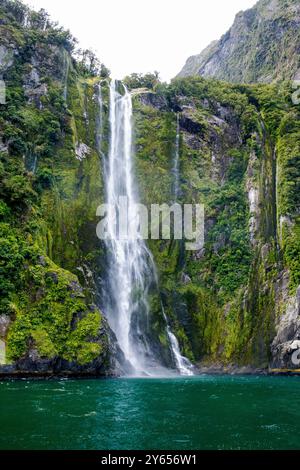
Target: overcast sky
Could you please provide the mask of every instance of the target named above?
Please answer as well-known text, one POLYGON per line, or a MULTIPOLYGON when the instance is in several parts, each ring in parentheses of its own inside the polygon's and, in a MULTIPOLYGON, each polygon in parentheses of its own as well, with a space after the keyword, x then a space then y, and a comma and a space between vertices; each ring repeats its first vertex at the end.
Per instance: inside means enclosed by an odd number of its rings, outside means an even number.
POLYGON ((81 47, 93 49, 110 70, 115 78, 122 78, 126 75, 135 72, 145 73, 151 71, 158 70, 163 80, 168 80, 175 76, 180 70, 189 56, 198 53, 213 40, 218 38, 229 29, 237 12, 247 9, 255 4, 257 0, 77 0, 27 0, 27 3, 36 9, 45 8, 50 14, 52 19, 71 31, 74 36, 78 38, 81 47))

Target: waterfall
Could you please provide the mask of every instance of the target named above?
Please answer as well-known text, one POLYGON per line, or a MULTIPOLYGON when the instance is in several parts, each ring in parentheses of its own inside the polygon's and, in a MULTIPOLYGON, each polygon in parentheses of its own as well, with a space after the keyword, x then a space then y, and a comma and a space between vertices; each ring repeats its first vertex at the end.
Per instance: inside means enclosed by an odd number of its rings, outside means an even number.
POLYGON ((25 166, 26 170, 34 174, 36 173, 37 166, 38 160, 37 153, 34 152, 34 146, 31 146, 30 150, 23 156, 25 166))
POLYGON ((102 150, 102 146, 103 126, 103 104, 102 91, 101 82, 99 82, 97 89, 97 94, 98 108, 99 110, 97 118, 96 129, 97 130, 96 135, 96 142, 98 153, 101 157, 103 155, 102 150))
POLYGON ((37 154, 35 154, 33 160, 32 168, 31 170, 34 175, 36 173, 37 163, 37 154))
MULTIPOLYGON (((154 357, 147 336, 149 307, 147 298, 153 277, 151 255, 144 241, 131 232, 127 238, 123 239, 116 234, 115 225, 115 216, 112 210, 108 210, 107 219, 107 233, 106 244, 108 255, 108 267, 109 293, 106 305, 106 313, 111 327, 126 358, 132 365, 136 374, 146 373, 150 374, 152 369, 158 365, 154 357)), ((110 86, 110 144, 108 161, 106 165, 106 200, 109 205, 120 210, 120 196, 126 197, 128 206, 128 219, 132 221, 138 220, 138 215, 136 211, 137 195, 132 166, 132 104, 130 94, 125 87, 123 96, 118 92, 116 81, 112 80, 110 86)))
POLYGON ((43 23, 42 28, 43 31, 46 31, 48 25, 48 21, 47 18, 46 18, 43 23))
POLYGON ((23 24, 24 28, 27 28, 29 23, 29 14, 27 10, 26 10, 24 14, 23 24))
POLYGON ((174 201, 176 202, 178 198, 179 194, 179 175, 180 177, 179 168, 180 144, 180 128, 179 113, 177 113, 176 137, 175 144, 175 151, 173 165, 172 171, 173 175, 173 187, 174 201))
MULTIPOLYGON (((137 207, 138 199, 137 187, 133 171, 132 132, 132 105, 131 96, 126 87, 112 80, 110 84, 110 111, 109 115, 110 133, 109 154, 105 166, 106 201, 108 205, 106 218, 107 228, 105 243, 108 257, 107 288, 105 295, 105 312, 111 327, 115 334, 120 347, 133 368, 135 375, 159 375, 162 367, 153 349, 149 331, 149 309, 148 298, 151 287, 155 286, 157 282, 154 260, 143 239, 137 235, 139 215, 137 207), (122 238, 116 229, 116 214, 113 208, 117 208, 117 214, 122 217, 120 197, 126 198, 129 224, 128 233, 122 238), (123 95, 119 92, 118 85, 123 87, 123 95)), ((181 356, 177 340, 168 325, 166 316, 163 311, 166 324, 168 338, 174 361, 179 372, 183 375, 193 375, 189 361, 181 356)), ((99 89, 98 99, 101 117, 102 114, 102 102, 101 89, 99 89)), ((98 130, 103 126, 99 123, 98 130)))
POLYGON ((68 83, 70 64, 68 54, 66 50, 64 50, 64 78, 63 95, 65 102, 67 102, 68 92, 68 83))
POLYGON ((164 310, 163 303, 161 306, 163 314, 167 327, 166 326, 167 331, 167 335, 170 343, 172 353, 175 363, 180 375, 191 376, 195 375, 193 371, 194 367, 190 361, 185 357, 181 355, 178 341, 176 337, 172 331, 169 325, 167 317, 164 310))
POLYGON ((192 376, 194 375, 193 370, 193 366, 187 358, 181 355, 177 338, 176 337, 172 332, 168 325, 167 329, 168 335, 176 363, 176 365, 181 375, 192 376))

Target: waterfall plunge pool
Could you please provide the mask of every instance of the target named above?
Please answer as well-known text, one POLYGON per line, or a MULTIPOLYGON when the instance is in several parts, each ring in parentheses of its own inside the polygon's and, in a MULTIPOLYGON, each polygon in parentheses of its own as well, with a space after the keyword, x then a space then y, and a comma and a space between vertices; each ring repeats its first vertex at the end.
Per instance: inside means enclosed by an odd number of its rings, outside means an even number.
POLYGON ((246 376, 210 376, 202 375, 193 377, 155 378, 128 378, 100 380, 56 380, 44 381, 14 380, 0 382, 1 413, 0 418, 0 449, 52 449, 139 450, 163 449, 174 450, 231 449, 300 449, 300 377, 246 376))

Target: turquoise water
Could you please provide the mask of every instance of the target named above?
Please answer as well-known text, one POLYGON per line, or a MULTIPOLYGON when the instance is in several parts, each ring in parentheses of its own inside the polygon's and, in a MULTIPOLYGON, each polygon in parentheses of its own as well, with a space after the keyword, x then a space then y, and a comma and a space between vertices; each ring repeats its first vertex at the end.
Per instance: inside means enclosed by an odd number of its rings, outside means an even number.
POLYGON ((153 379, 64 380, 46 381, 18 381, 0 382, 0 449, 153 449, 184 450, 207 449, 300 449, 300 377, 261 377, 201 376, 193 378, 153 379))

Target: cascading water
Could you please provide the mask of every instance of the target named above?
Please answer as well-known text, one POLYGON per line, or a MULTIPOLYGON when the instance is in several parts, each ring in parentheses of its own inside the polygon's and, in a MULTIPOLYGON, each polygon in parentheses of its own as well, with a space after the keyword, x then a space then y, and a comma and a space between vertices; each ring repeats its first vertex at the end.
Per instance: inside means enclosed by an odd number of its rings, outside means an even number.
POLYGON ((29 12, 26 10, 24 14, 23 24, 24 28, 27 28, 29 25, 29 12))
POLYGON ((167 326, 168 335, 174 356, 177 368, 179 371, 181 375, 191 376, 195 375, 194 374, 193 370, 194 368, 190 361, 185 357, 181 355, 178 341, 175 335, 171 331, 169 326, 167 326))
POLYGON ((36 173, 37 163, 37 154, 35 154, 33 158, 32 168, 31 170, 34 175, 36 173))
POLYGON ((102 151, 102 147, 103 129, 103 104, 102 89, 101 82, 99 82, 97 89, 97 97, 99 113, 98 112, 96 127, 97 132, 96 133, 96 142, 98 153, 102 158, 104 155, 102 151))
MULTIPOLYGON (((109 156, 106 168, 106 197, 109 208, 107 215, 107 232, 106 245, 108 254, 109 268, 108 276, 109 282, 109 296, 106 310, 108 319, 126 359, 130 362, 137 374, 148 373, 157 366, 146 336, 149 308, 147 300, 153 277, 151 255, 142 239, 138 239, 135 233, 130 233, 123 240, 116 231, 114 207, 120 216, 120 197, 126 198, 128 209, 128 220, 135 221, 139 216, 136 208, 137 200, 136 190, 132 168, 132 108, 131 97, 125 86, 123 96, 118 91, 116 82, 112 80, 110 86, 110 141, 109 156)), ((130 224, 129 231, 133 229, 134 224, 130 224)))
MULTIPOLYGON (((106 219, 107 229, 105 242, 108 256, 108 271, 107 275, 108 283, 105 302, 105 309, 107 318, 127 361, 129 361, 134 370, 134 374, 159 375, 163 369, 153 350, 149 335, 149 311, 148 298, 151 287, 156 284, 156 272, 154 262, 151 254, 142 238, 137 236, 139 215, 137 207, 138 200, 135 180, 132 165, 132 103, 130 94, 123 84, 123 94, 119 93, 116 81, 112 80, 110 84, 110 135, 109 156, 105 166, 105 171, 107 214, 106 219), (126 210, 129 222, 125 237, 121 237, 117 228, 116 219, 122 217, 122 201, 126 200, 126 210)), ((177 368, 182 375, 192 375, 191 366, 188 360, 180 355, 178 342, 168 325, 166 316, 163 312, 166 323, 167 333, 173 358, 177 368)), ((102 117, 102 100, 100 87, 98 96, 100 112, 102 117)))
POLYGON ((175 203, 177 201, 179 194, 179 167, 180 145, 180 128, 179 113, 177 113, 176 137, 175 144, 175 152, 172 171, 173 175, 173 191, 175 203))
POLYGON ((189 360, 185 357, 181 355, 178 341, 176 337, 172 331, 169 325, 168 320, 165 313, 163 305, 161 305, 162 310, 163 314, 167 327, 167 333, 169 340, 173 357, 178 370, 181 375, 190 376, 194 375, 194 367, 189 360))
POLYGON ((67 100, 68 94, 68 80, 69 76, 70 62, 68 54, 64 49, 64 70, 63 89, 63 97, 66 103, 67 100))

